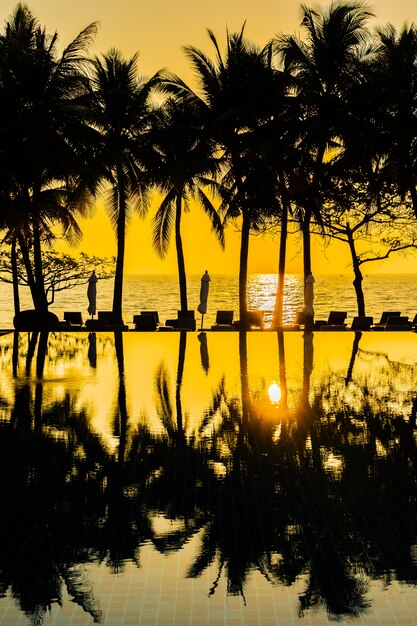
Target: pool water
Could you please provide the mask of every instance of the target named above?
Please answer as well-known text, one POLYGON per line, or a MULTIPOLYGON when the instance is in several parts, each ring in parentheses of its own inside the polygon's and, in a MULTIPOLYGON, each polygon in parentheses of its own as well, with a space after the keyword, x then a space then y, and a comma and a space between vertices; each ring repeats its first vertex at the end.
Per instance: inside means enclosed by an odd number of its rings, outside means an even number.
POLYGON ((417 624, 417 336, 413 333, 154 333, 6 334, 0 338, 0 624, 13 626, 20 624, 81 626, 97 623, 115 626, 209 625, 285 626, 333 623, 392 626, 417 624))

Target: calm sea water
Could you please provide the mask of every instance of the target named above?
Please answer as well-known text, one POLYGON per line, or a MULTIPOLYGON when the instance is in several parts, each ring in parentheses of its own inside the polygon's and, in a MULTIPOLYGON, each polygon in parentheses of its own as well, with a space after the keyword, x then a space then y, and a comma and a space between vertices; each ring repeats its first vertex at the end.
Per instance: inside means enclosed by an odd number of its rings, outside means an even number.
MULTIPOLYGON (((155 310, 159 312, 161 322, 176 316, 179 305, 179 293, 178 280, 175 275, 137 275, 126 276, 124 286, 124 322, 131 324, 133 315, 144 309, 155 310)), ((377 320, 383 310, 400 310, 403 314, 412 317, 417 313, 417 274, 382 275, 369 275, 363 280, 368 315, 372 315, 377 320)), ((330 310, 347 310, 349 321, 357 313, 356 300, 351 275, 320 275, 316 277, 314 306, 316 319, 326 319, 330 310)), ((203 326, 208 327, 215 322, 216 311, 220 309, 233 309, 238 319, 238 277, 227 275, 212 275, 207 312, 203 326)), ((265 310, 266 325, 270 322, 274 306, 277 283, 277 276, 273 274, 253 274, 248 277, 248 307, 265 310)), ((86 285, 58 293, 55 302, 50 308, 62 319, 64 311, 81 311, 87 317, 86 285)), ((295 312, 302 308, 303 288, 301 275, 291 274, 286 279, 284 323, 294 322, 295 312)), ((0 328, 11 328, 13 316, 12 286, 0 284, 0 328)), ((98 282, 98 310, 110 310, 112 304, 113 280, 98 282)), ((199 302, 200 276, 192 275, 188 277, 188 307, 196 310, 199 302)), ((21 308, 32 308, 29 290, 22 289, 21 308)))

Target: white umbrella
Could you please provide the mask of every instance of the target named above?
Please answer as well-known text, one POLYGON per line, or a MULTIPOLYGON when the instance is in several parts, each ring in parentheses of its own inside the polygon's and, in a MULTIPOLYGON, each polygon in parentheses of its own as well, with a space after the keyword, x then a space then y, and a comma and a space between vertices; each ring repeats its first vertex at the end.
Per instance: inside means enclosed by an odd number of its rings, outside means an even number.
POLYGON ((200 298, 200 303, 197 308, 198 312, 202 314, 201 329, 203 328, 203 321, 204 315, 207 311, 207 304, 208 298, 210 277, 206 269, 205 274, 201 277, 200 298))
POLYGON ((314 310, 313 306, 314 298, 314 286, 315 280, 311 272, 306 279, 305 283, 304 300, 304 305, 303 312, 307 315, 314 316, 314 310))
POLYGON ((95 273, 94 269, 88 281, 87 295, 89 303, 88 309, 88 313, 93 317, 96 313, 96 302, 97 288, 96 286, 98 279, 95 273))

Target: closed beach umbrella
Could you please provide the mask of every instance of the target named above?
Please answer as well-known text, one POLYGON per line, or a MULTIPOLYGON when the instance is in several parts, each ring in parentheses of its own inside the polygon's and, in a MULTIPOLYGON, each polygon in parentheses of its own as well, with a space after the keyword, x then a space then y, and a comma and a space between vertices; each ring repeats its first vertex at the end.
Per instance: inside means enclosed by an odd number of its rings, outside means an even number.
POLYGON ((198 312, 202 314, 201 328, 203 328, 203 321, 204 315, 207 311, 207 305, 208 299, 210 278, 207 269, 201 279, 200 294, 200 302, 197 308, 198 312))
POLYGON ((96 287, 98 279, 95 273, 94 269, 88 281, 87 295, 89 303, 88 309, 88 313, 93 317, 96 313, 96 303, 97 287, 96 287))
POLYGON ((311 272, 309 273, 305 282, 304 302, 304 306, 303 311, 306 315, 314 316, 314 310, 313 306, 314 298, 314 286, 315 280, 311 272))
POLYGON ((207 374, 210 366, 209 359, 207 340, 207 334, 204 332, 199 332, 198 339, 200 343, 200 351, 201 363, 202 367, 206 374, 207 374))
POLYGON ((96 335, 94 332, 90 332, 88 336, 89 345, 88 352, 88 359, 90 364, 92 368, 95 368, 97 364, 97 350, 96 335))
POLYGON ((305 332, 303 336, 304 342, 304 360, 303 364, 304 368, 304 374, 307 378, 311 375, 313 368, 314 347, 313 344, 313 332, 305 332))

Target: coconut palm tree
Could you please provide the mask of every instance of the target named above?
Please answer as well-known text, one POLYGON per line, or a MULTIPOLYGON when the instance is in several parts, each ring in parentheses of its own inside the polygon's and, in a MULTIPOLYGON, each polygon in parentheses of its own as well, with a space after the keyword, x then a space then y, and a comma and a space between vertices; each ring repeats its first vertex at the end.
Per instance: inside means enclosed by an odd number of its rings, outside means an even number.
POLYGON ((222 56, 217 39, 210 29, 208 33, 215 50, 215 57, 212 61, 203 51, 191 46, 184 48, 197 76, 204 126, 211 140, 215 142, 217 149, 223 160, 223 196, 221 211, 227 220, 239 218, 241 222, 241 238, 239 280, 239 312, 242 326, 246 324, 247 301, 247 277, 249 234, 256 227, 264 209, 268 207, 271 197, 259 182, 267 180, 259 158, 262 151, 256 147, 255 132, 272 116, 274 95, 274 74, 270 62, 270 56, 243 38, 244 27, 239 33, 227 34, 226 51, 222 56))
POLYGON ((87 207, 89 194, 85 185, 81 185, 82 175, 86 171, 87 129, 78 100, 86 91, 87 83, 82 71, 86 61, 86 50, 96 30, 96 24, 90 25, 59 54, 57 47, 57 32, 50 37, 39 24, 25 4, 18 4, 0 36, 0 95, 1 107, 0 140, 1 197, 9 199, 4 204, 1 226, 13 229, 12 238, 17 238, 25 264, 39 325, 46 324, 48 305, 43 282, 42 247, 51 243, 55 236, 52 226, 60 224, 64 233, 71 238, 80 237, 80 231, 75 218, 78 212, 87 207))
POLYGON ((380 141, 375 147, 386 154, 386 169, 388 177, 395 184, 399 194, 403 198, 409 193, 415 215, 417 216, 417 170, 416 166, 417 148, 416 111, 417 97, 417 28, 413 23, 410 27, 406 25, 398 32, 393 25, 389 24, 377 31, 380 42, 379 52, 376 64, 376 70, 372 77, 372 85, 375 96, 372 109, 376 116, 378 133, 373 135, 380 141))
POLYGON ((149 193, 149 180, 146 176, 141 158, 144 133, 148 126, 152 108, 150 101, 151 92, 159 81, 159 73, 148 79, 138 75, 138 54, 126 61, 118 50, 112 49, 101 58, 96 57, 92 62, 91 91, 89 102, 92 112, 94 126, 99 130, 101 137, 101 145, 97 163, 96 175, 106 193, 106 208, 115 231, 117 243, 117 252, 113 299, 113 313, 115 322, 122 323, 123 272, 124 266, 126 228, 133 211, 144 217, 148 207, 149 193))
POLYGON ((208 216, 213 230, 222 248, 224 248, 224 235, 222 222, 207 191, 209 189, 216 194, 219 188, 214 179, 220 168, 220 160, 216 156, 212 144, 201 127, 201 119, 198 102, 195 98, 185 97, 175 98, 171 97, 166 102, 154 120, 152 127, 153 159, 152 178, 163 196, 153 220, 153 245, 159 255, 164 258, 168 250, 172 231, 174 229, 179 280, 181 312, 188 310, 185 263, 181 233, 181 221, 183 212, 189 210, 191 200, 196 201, 208 216))
POLYGON ((138 54, 127 60, 123 58, 122 53, 114 48, 100 58, 96 56, 93 60, 90 81, 90 95, 88 104, 92 113, 93 126, 99 131, 101 143, 94 174, 106 196, 106 208, 116 235, 117 246, 116 267, 113 298, 113 313, 115 322, 122 323, 123 277, 126 229, 133 211, 141 216, 145 216, 148 206, 148 195, 149 187, 141 160, 144 132, 147 128, 152 108, 150 101, 151 92, 158 82, 158 73, 148 80, 138 74, 138 54))
POLYGON ((278 35, 274 41, 274 49, 284 69, 293 79, 292 88, 300 113, 298 144, 302 151, 302 159, 291 183, 292 198, 297 207, 303 238, 304 278, 311 272, 310 225, 313 218, 320 223, 320 214, 322 205, 320 183, 325 161, 329 160, 333 149, 335 153, 342 148, 344 137, 355 133, 355 120, 350 107, 353 89, 365 79, 364 65, 372 49, 366 22, 372 15, 366 4, 353 2, 339 3, 334 2, 327 10, 320 12, 301 5, 301 24, 306 34, 306 41, 291 35, 278 35))

